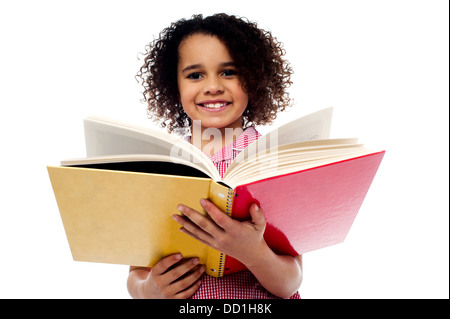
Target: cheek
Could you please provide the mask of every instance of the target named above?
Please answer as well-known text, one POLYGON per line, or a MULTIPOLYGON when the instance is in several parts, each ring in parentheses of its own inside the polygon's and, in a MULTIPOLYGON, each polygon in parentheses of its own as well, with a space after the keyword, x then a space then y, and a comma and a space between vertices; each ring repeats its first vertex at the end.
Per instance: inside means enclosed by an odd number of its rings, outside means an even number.
POLYGON ((185 113, 190 117, 194 116, 193 111, 194 113, 195 107, 195 95, 192 91, 185 87, 180 87, 179 85, 179 101, 185 113))
POLYGON ((188 86, 180 85, 178 87, 179 99, 182 104, 188 103, 189 102, 193 100, 195 96, 192 91, 188 86))
POLYGON ((248 95, 246 91, 245 90, 243 83, 239 80, 233 84, 233 91, 235 96, 240 96, 238 97, 242 100, 247 100, 248 102, 248 95))
POLYGON ((237 88, 235 92, 235 96, 240 102, 241 106, 245 109, 247 106, 249 101, 249 97, 247 93, 245 93, 242 87, 243 86, 239 86, 239 88, 237 88))

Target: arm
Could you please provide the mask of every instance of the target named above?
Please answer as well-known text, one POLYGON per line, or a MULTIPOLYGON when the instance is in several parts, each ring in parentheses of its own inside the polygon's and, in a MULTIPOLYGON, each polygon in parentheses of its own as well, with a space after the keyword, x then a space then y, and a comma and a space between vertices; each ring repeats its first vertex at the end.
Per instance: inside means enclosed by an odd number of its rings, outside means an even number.
POLYGON ((280 297, 289 297, 297 291, 302 281, 302 261, 301 256, 294 257, 275 254, 266 243, 263 237, 266 224, 263 211, 255 204, 250 207, 251 221, 240 222, 229 217, 213 204, 205 199, 200 202, 211 218, 210 219, 183 204, 178 207, 184 216, 173 215, 174 219, 183 226, 180 230, 213 248, 218 250, 239 260, 253 273, 258 280, 269 292, 280 297))
POLYGON ((276 255, 267 245, 266 252, 261 254, 260 260, 255 260, 254 264, 245 264, 248 268, 255 276, 261 284, 263 286, 271 293, 282 298, 287 298, 293 295, 299 288, 301 284, 303 276, 302 269, 302 257, 301 255, 294 257, 283 255, 276 255))
POLYGON ((130 296, 134 298, 165 299, 184 299, 189 297, 197 291, 201 283, 199 279, 204 271, 204 266, 198 266, 198 258, 185 259, 179 254, 175 254, 160 260, 153 268, 139 267, 131 266, 127 282, 127 286, 130 296))

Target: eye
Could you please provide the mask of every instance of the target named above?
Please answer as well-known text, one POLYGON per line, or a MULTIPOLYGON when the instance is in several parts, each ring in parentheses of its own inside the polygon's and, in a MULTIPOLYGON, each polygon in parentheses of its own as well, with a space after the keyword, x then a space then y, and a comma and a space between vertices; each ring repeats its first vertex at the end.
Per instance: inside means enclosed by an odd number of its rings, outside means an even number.
POLYGON ((237 75, 237 71, 233 69, 230 69, 223 71, 222 75, 226 77, 232 77, 237 75))
POLYGON ((188 79, 197 80, 201 79, 202 77, 202 75, 200 73, 196 72, 192 73, 187 76, 188 79))

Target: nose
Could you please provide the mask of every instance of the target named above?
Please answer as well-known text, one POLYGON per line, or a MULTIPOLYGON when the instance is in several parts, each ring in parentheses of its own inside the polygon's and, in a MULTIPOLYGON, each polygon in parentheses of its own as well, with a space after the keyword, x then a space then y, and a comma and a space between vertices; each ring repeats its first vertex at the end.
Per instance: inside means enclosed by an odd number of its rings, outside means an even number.
POLYGON ((215 95, 220 94, 224 92, 224 88, 219 78, 217 77, 210 77, 205 82, 205 86, 203 91, 204 94, 215 95))

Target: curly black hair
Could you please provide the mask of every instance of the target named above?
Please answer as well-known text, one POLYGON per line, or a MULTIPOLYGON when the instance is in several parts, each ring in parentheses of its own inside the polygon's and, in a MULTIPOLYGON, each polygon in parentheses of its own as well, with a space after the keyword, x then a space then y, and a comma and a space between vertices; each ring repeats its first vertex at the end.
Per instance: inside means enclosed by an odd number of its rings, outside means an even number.
POLYGON ((150 118, 160 121, 162 127, 167 127, 170 133, 175 129, 187 128, 192 124, 180 104, 177 80, 178 50, 180 43, 191 35, 198 34, 211 35, 217 37, 227 47, 239 73, 243 88, 249 98, 249 103, 243 115, 243 126, 269 124, 275 119, 278 111, 283 111, 292 104, 287 89, 292 83, 290 77, 293 72, 288 62, 283 59, 285 52, 281 44, 267 31, 258 28, 257 24, 236 16, 220 13, 205 18, 201 15, 195 15, 190 19, 182 19, 173 23, 162 31, 146 48, 144 63, 137 74, 137 79, 141 81, 144 88, 144 101, 148 103, 147 111, 150 118))

